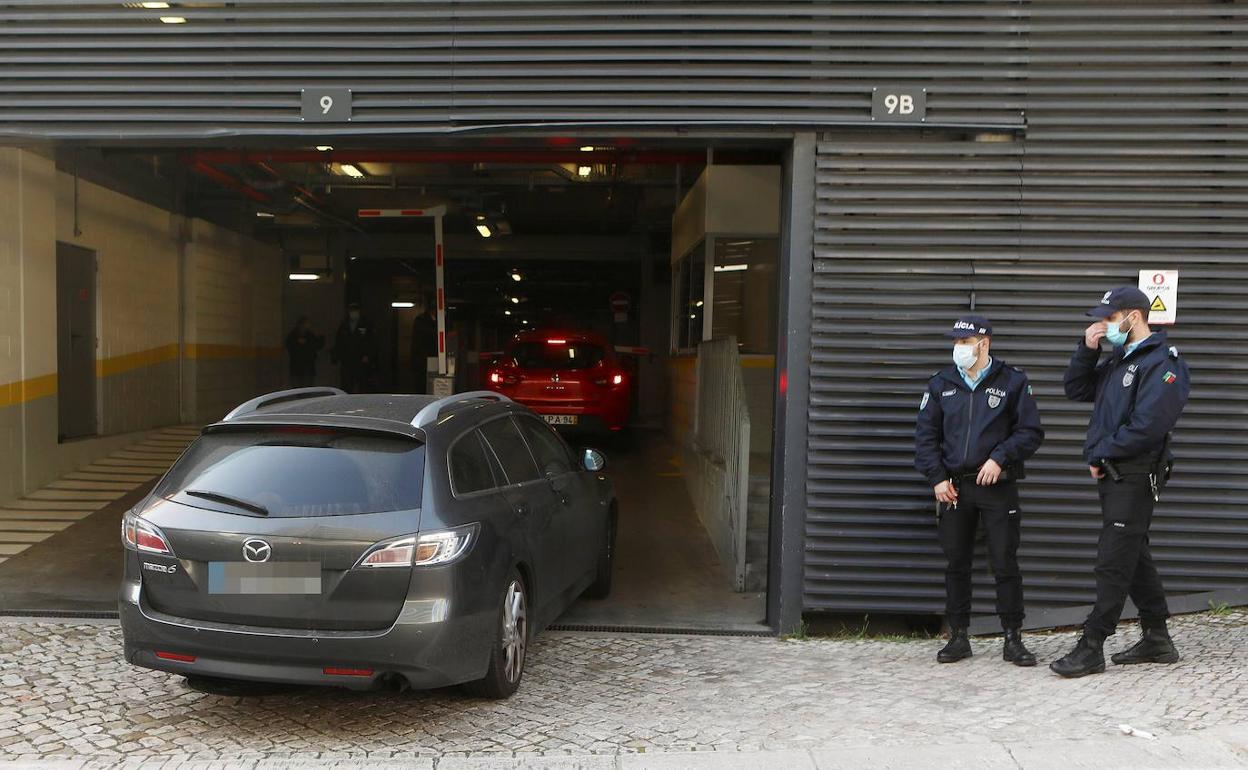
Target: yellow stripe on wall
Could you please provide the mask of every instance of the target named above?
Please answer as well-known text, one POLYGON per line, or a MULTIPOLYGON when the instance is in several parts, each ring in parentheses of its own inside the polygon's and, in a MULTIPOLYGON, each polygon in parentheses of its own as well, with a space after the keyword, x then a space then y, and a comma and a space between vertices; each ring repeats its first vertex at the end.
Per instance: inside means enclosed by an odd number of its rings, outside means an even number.
POLYGON ((185 358, 198 360, 263 358, 274 359, 280 358, 282 348, 274 347, 246 346, 215 344, 187 344, 185 348, 185 358))
POLYGON ((133 353, 121 355, 96 361, 96 375, 101 378, 177 359, 178 355, 178 344, 170 344, 133 353))
POLYGON ((55 394, 57 390, 58 377, 55 373, 12 383, 0 384, 0 407, 11 406, 55 394))
MULTIPOLYGON (((178 344, 171 344, 132 353, 96 360, 96 378, 111 376, 178 359, 178 344)), ((24 380, 0 384, 0 408, 19 404, 56 394, 58 387, 58 375, 54 373, 24 380)), ((185 358, 214 360, 233 359, 279 359, 282 349, 256 346, 221 345, 186 345, 185 358)))

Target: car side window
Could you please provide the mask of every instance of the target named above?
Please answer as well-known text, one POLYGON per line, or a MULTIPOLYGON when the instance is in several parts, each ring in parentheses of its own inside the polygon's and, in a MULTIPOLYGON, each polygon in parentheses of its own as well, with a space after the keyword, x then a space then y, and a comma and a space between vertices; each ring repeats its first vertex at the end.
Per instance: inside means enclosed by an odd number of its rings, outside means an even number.
POLYGON ((518 430, 510 418, 495 419, 481 426, 480 431, 494 452, 499 461, 508 480, 512 484, 535 480, 541 477, 525 442, 518 430))
POLYGON ((449 457, 449 465, 452 488, 454 495, 464 495, 494 488, 496 484, 491 470, 491 466, 477 431, 472 431, 459 439, 452 447, 449 457))
POLYGON ((543 474, 560 474, 570 472, 572 468, 570 452, 563 440, 547 425, 531 417, 523 417, 518 421, 543 474))

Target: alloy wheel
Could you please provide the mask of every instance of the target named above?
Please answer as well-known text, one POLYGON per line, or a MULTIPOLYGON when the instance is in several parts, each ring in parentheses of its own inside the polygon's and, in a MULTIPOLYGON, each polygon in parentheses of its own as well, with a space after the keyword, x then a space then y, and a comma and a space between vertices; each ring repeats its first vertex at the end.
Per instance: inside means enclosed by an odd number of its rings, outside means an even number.
POLYGON ((509 682, 514 683, 518 681, 522 673, 527 644, 527 604, 523 585, 517 580, 513 580, 508 586, 504 600, 503 635, 503 645, 506 658, 505 674, 509 682))

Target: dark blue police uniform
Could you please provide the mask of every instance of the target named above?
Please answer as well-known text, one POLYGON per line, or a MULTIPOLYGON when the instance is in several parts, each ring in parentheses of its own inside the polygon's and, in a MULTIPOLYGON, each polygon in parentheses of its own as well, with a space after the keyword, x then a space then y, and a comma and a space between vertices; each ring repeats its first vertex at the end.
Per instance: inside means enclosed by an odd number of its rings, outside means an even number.
MULTIPOLYGON (((1162 582, 1151 558, 1148 534, 1155 503, 1168 476, 1172 460, 1168 439, 1188 399, 1190 388, 1189 369, 1176 348, 1169 346, 1165 332, 1155 332, 1135 346, 1116 346, 1107 357, 1081 340, 1065 372, 1065 394, 1072 400, 1094 402, 1083 453, 1087 464, 1106 470, 1097 483, 1103 517, 1095 571, 1097 599, 1085 624, 1084 636, 1098 644, 1114 633, 1128 595, 1139 609, 1142 626, 1163 626, 1169 614, 1162 582)), ((1105 318, 1116 310, 1140 309, 1147 318, 1147 298, 1131 286, 1106 293, 1101 305, 1088 314, 1105 318)))
MULTIPOLYGON (((996 585, 996 609, 1004 629, 1018 629, 1024 617, 1022 582, 1017 560, 1020 537, 1021 508, 1017 483, 1024 475, 1024 463, 1040 446, 1044 435, 1033 394, 1023 371, 994 358, 972 388, 956 366, 951 365, 935 373, 929 381, 919 407, 915 441, 915 466, 932 487, 950 479, 960 495, 955 506, 938 503, 938 537, 946 559, 946 618, 951 630, 967 628, 971 609, 971 576, 975 531, 982 519, 996 585), (991 458, 1005 470, 995 485, 979 486, 976 480, 980 467, 991 458)), ((991 327, 983 317, 966 316, 957 320, 949 337, 991 336, 991 327)))

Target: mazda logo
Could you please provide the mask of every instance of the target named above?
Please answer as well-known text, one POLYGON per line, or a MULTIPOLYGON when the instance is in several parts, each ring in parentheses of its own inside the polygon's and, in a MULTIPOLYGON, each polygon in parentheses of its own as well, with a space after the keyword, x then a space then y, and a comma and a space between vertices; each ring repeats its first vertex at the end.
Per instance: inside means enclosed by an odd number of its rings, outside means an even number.
POLYGON ((244 559, 248 562, 258 563, 268 561, 273 553, 270 544, 263 540, 259 539, 249 539, 243 543, 243 551, 244 559))

